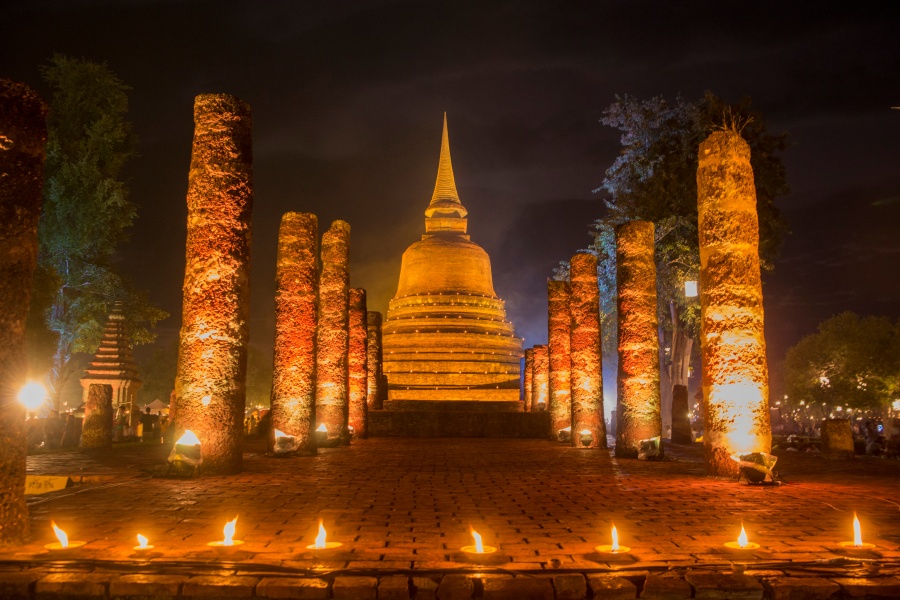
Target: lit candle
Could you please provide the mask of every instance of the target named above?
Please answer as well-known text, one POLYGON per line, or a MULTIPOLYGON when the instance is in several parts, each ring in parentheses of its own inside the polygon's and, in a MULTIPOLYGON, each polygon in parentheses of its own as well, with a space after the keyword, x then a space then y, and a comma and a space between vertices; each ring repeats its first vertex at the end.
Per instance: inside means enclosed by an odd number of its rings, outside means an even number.
POLYGON ((750 550, 760 548, 759 544, 753 543, 748 541, 748 538, 742 523, 741 527, 741 531, 736 542, 726 542, 725 546, 731 549, 744 550, 750 550))
POLYGON ((862 541, 861 528, 860 523, 855 512, 854 511, 853 522, 854 538, 853 542, 849 541, 840 542, 840 545, 845 548, 860 549, 870 549, 875 547, 875 545, 870 543, 865 543, 862 541))
POLYGON ((44 548, 53 551, 59 551, 77 548, 86 544, 84 541, 70 541, 66 533, 56 525, 55 521, 51 521, 51 525, 58 540, 57 542, 53 542, 45 545, 44 548))
POLYGON ((612 543, 608 545, 600 545, 595 548, 597 552, 609 554, 623 554, 630 551, 630 547, 624 546, 620 546, 618 538, 617 527, 612 523, 611 532, 611 537, 612 543))
POLYGON ((133 547, 133 550, 140 552, 152 550, 154 546, 148 544, 148 538, 141 534, 137 534, 138 545, 133 547))
POLYGON ((462 547, 461 550, 468 555, 484 555, 491 554, 497 551, 497 548, 492 546, 486 546, 483 544, 482 537, 478 532, 470 528, 470 532, 474 541, 474 545, 470 545, 462 547))
POLYGON ((327 534, 322 521, 320 518, 318 533, 315 539, 315 543, 307 546, 306 548, 310 550, 319 551, 330 550, 341 546, 343 544, 339 542, 327 542, 327 534))
POLYGON ((328 437, 328 433, 326 425, 323 423, 317 427, 316 432, 316 437, 317 441, 322 442, 326 441, 328 437))
POLYGON ((243 540, 234 540, 234 538, 238 516, 237 516, 232 520, 227 522, 223 529, 223 540, 210 542, 206 545, 213 547, 220 548, 230 548, 244 544, 243 540))

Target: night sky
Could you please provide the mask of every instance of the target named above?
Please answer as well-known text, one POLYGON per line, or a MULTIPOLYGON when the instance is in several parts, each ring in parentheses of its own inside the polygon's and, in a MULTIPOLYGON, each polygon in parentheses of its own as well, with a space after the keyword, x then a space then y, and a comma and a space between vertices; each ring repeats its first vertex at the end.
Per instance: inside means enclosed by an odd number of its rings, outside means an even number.
POLYGON ((188 171, 191 150, 193 96, 209 92, 230 92, 251 103, 254 122, 255 203, 253 217, 251 343, 269 353, 273 338, 276 231, 283 211, 316 212, 323 232, 334 218, 351 223, 351 284, 368 289, 370 310, 384 310, 396 289, 402 251, 421 236, 436 174, 443 111, 447 111, 455 175, 472 236, 492 257, 495 287, 526 346, 546 342, 546 279, 554 265, 588 244, 587 225, 604 214, 603 194, 592 194, 619 151, 618 132, 597 122, 616 94, 697 98, 707 89, 732 102, 749 95, 775 132, 788 131, 794 144, 784 155, 792 194, 779 202, 792 232, 773 273, 765 275, 766 330, 773 371, 789 347, 824 319, 843 310, 900 317, 900 114, 900 103, 900 19, 890 3, 714 2, 299 2, 286 0, 249 2, 27 0, 0 7, 0 76, 23 81, 46 93, 38 68, 55 52, 104 62, 132 88, 130 116, 140 140, 140 155, 126 172, 141 215, 121 256, 122 269, 149 289, 151 299, 173 315, 160 325, 161 342, 173 340, 180 325, 188 171))

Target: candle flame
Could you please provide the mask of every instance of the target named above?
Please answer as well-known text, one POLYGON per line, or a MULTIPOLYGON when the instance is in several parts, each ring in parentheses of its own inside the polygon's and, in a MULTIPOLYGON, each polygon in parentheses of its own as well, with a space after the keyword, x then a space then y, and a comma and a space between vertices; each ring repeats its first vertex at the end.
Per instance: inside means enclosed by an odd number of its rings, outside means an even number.
POLYGON ((482 540, 482 536, 473 529, 472 528, 471 533, 475 543, 476 553, 484 553, 484 549, 482 540))
POLYGON ((321 518, 319 521, 319 528, 318 533, 315 539, 315 549, 322 549, 326 548, 326 531, 324 527, 321 518))
POLYGON ((238 519, 237 515, 232 521, 228 521, 224 527, 223 532, 223 546, 233 546, 234 544, 233 538, 235 533, 236 525, 238 519))
POLYGON ((854 535, 854 546, 858 546, 858 547, 863 545, 861 533, 861 528, 860 523, 855 512, 854 513, 853 523, 854 535))
POLYGON ((61 548, 68 548, 69 542, 67 534, 63 530, 58 527, 54 521, 51 521, 51 525, 60 544, 61 548))
POLYGON ((288 437, 285 433, 275 428, 274 432, 274 436, 277 440, 277 438, 288 437))
POLYGON ((146 549, 148 544, 148 538, 144 536, 141 534, 137 534, 137 538, 139 546, 142 549, 146 549))
POLYGON ((745 548, 748 544, 748 538, 742 523, 741 528, 741 532, 737 540, 738 544, 740 548, 745 548))
POLYGON ((178 440, 175 444, 184 445, 200 445, 201 443, 198 437, 193 432, 189 430, 185 430, 183 434, 178 440))
POLYGON ((612 540, 611 549, 613 551, 618 551, 620 548, 618 538, 617 529, 613 523, 611 533, 612 540))

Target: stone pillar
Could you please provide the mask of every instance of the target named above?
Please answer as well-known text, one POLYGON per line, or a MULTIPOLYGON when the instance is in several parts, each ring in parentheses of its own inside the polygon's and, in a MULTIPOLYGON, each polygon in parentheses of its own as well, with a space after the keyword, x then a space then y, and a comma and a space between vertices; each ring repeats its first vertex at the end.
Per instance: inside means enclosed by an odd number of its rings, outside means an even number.
POLYGON ((205 94, 196 96, 194 110, 195 129, 187 199, 188 209, 185 276, 183 290, 183 313, 175 391, 179 429, 190 429, 200 438, 204 472, 211 474, 238 473, 242 467, 242 443, 247 362, 251 217, 253 199, 251 114, 249 105, 235 97, 224 94, 205 94))
POLYGON ((570 378, 571 372, 569 307, 570 293, 568 282, 549 280, 548 285, 548 344, 549 366, 549 410, 551 414, 551 432, 554 436, 558 431, 571 425, 571 399, 570 378))
MULTIPOLYGON (((532 348, 533 362, 532 387, 531 406, 531 411, 548 410, 549 384, 549 354, 547 345, 537 345, 532 348)), ((555 436, 556 432, 550 432, 555 436)))
POLYGON ((530 412, 532 409, 533 383, 534 359, 534 352, 532 347, 525 350, 524 367, 524 381, 523 385, 524 391, 524 408, 526 412, 530 412))
POLYGON ((634 221, 616 226, 616 241, 618 337, 618 393, 615 456, 627 458, 637 458, 640 448, 640 441, 661 436, 660 385, 656 282, 656 270, 654 256, 654 226, 652 222, 634 221))
POLYGON ((329 437, 344 437, 348 414, 348 298, 349 280, 348 263, 350 228, 348 223, 337 220, 323 236, 321 250, 321 269, 319 283, 319 314, 317 339, 316 392, 316 425, 326 425, 329 437))
POLYGON ((81 441, 81 449, 108 449, 112 447, 113 439, 113 421, 114 413, 112 400, 113 396, 112 386, 108 384, 89 384, 87 391, 87 397, 85 402, 81 441))
POLYGON ((855 450, 850 419, 846 418, 844 419, 824 419, 821 423, 821 456, 826 459, 833 460, 846 460, 853 459, 855 454, 855 450))
POLYGON ((268 442, 270 451, 274 446, 274 430, 277 429, 294 438, 297 454, 311 455, 316 453, 316 442, 314 433, 317 302, 318 270, 318 232, 316 215, 308 213, 287 212, 283 215, 279 231, 276 273, 274 365, 271 407, 272 413, 272 424, 268 442))
POLYGON ((369 410, 381 410, 383 406, 383 395, 382 382, 383 378, 382 363, 383 358, 382 343, 382 313, 375 311, 367 311, 367 404, 369 410))
POLYGON ((367 372, 367 305, 366 290, 361 288, 350 288, 349 293, 348 323, 349 329, 348 356, 348 424, 354 428, 355 435, 360 438, 367 438, 367 433, 368 410, 367 399, 368 377, 367 372))
POLYGON ((25 496, 25 482, 27 447, 24 406, 17 401, 17 393, 24 384, 28 372, 25 345, 25 327, 38 248, 37 228, 42 202, 43 170, 45 154, 47 108, 39 96, 26 85, 0 78, 0 215, 0 335, 0 545, 22 544, 28 542, 29 520, 25 496))
POLYGON ((602 361, 599 313, 599 289, 597 277, 597 257, 588 253, 576 253, 570 261, 570 287, 571 347, 572 445, 578 447, 607 448, 603 404, 602 361))
POLYGON ((693 434, 689 415, 690 411, 687 386, 677 385, 673 386, 672 409, 672 425, 671 442, 677 444, 691 444, 693 441, 693 434))
POLYGON ((710 135, 699 147, 699 164, 697 174, 698 200, 698 231, 700 255, 701 342, 703 370, 702 383, 705 425, 704 442, 708 475, 737 476, 739 469, 731 455, 758 451, 769 452, 771 448, 771 432, 768 399, 769 393, 758 244, 759 239, 755 189, 748 144, 734 131, 718 131, 710 135))

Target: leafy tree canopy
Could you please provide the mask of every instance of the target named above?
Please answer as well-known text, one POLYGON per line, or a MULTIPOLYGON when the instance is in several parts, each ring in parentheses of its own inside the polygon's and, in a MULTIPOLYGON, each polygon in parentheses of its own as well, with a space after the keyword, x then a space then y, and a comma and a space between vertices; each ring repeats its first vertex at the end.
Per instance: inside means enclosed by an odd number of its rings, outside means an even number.
POLYGON ((793 405, 806 404, 824 404, 830 407, 841 405, 856 409, 883 409, 900 399, 900 322, 892 323, 887 317, 861 317, 851 312, 844 312, 820 323, 817 333, 806 336, 788 351, 784 365, 784 375, 789 404, 793 405))

